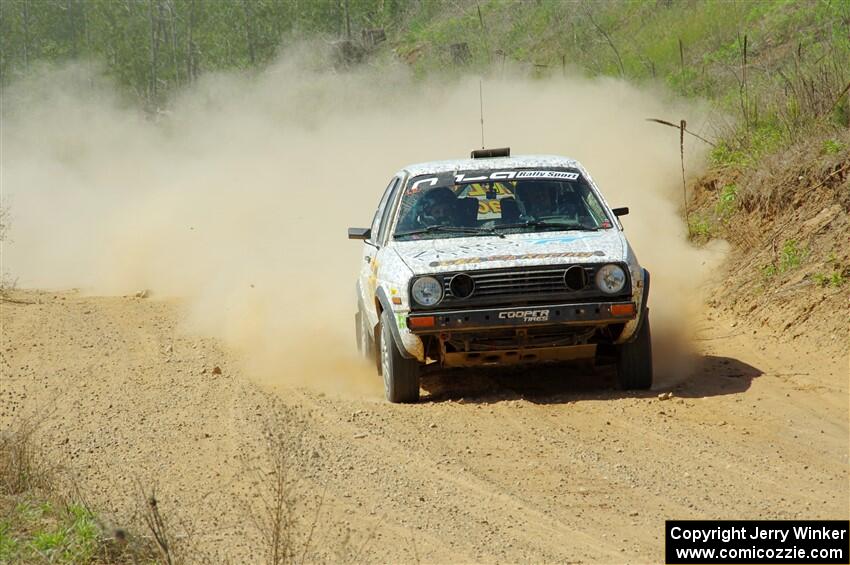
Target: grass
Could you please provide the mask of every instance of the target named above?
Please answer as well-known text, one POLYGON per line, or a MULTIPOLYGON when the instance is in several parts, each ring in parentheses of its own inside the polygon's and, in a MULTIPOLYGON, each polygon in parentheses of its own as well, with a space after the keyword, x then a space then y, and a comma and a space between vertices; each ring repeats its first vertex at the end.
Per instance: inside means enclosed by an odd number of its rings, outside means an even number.
POLYGON ((845 149, 845 145, 841 142, 837 140, 833 139, 828 139, 823 142, 822 152, 827 155, 831 155, 839 153, 845 149))
POLYGON ((761 272, 762 278, 768 280, 773 278, 778 272, 778 268, 772 264, 770 264, 761 266, 761 272))
POLYGON ((0 563, 29 563, 39 561, 68 564, 87 564, 96 562, 101 532, 95 516, 86 508, 78 503, 70 503, 66 505, 58 505, 48 502, 26 499, 16 504, 0 525, 0 563))
POLYGON ((710 153, 709 159, 712 166, 720 168, 735 168, 739 169, 756 165, 764 156, 774 152, 788 145, 791 138, 788 132, 784 131, 775 116, 770 116, 761 121, 750 125, 749 130, 740 127, 727 137, 720 140, 710 153))
POLYGON ((842 271, 835 270, 830 273, 815 273, 813 276, 813 280, 818 286, 825 287, 829 286, 835 288, 839 288, 845 284, 849 279, 844 275, 842 271))
POLYGON ((738 209, 738 188, 736 184, 730 183, 725 185, 718 193, 713 209, 709 208, 689 214, 688 221, 688 237, 692 242, 700 244, 705 243, 719 235, 724 225, 728 223, 738 209))
POLYGON ((117 536, 79 498, 60 486, 64 483, 60 469, 50 463, 37 438, 40 419, 26 418, 16 422, 15 426, 0 432, 0 564, 53 563, 63 565, 106 565, 130 563, 157 563, 152 546, 147 540, 124 534, 117 536))
MULTIPOLYGON (((718 118, 711 161, 716 167, 741 169, 756 166, 762 157, 804 139, 815 128, 846 129, 850 124, 850 95, 846 89, 850 80, 850 39, 847 24, 850 19, 850 3, 819 0, 810 2, 733 0, 722 2, 669 2, 612 0, 608 2, 577 4, 553 0, 519 3, 509 0, 432 0, 410 10, 406 22, 394 35, 393 43, 399 53, 418 53, 412 64, 419 75, 456 66, 449 55, 451 43, 466 42, 471 58, 463 67, 486 69, 506 61, 527 69, 533 75, 560 74, 565 66, 589 75, 623 76, 633 82, 660 82, 679 95, 710 100, 732 122, 718 118)), ((824 152, 831 154, 842 149, 838 142, 824 145, 824 152)))
POLYGON ((738 189, 736 184, 732 183, 724 186, 719 193, 717 202, 715 206, 715 214, 721 219, 726 221, 733 215, 737 208, 737 193, 738 189))
POLYGON ((798 268, 807 254, 804 250, 800 249, 799 245, 796 239, 788 239, 783 245, 780 255, 780 263, 779 272, 786 272, 798 268))
POLYGON ((840 288, 850 280, 850 267, 842 267, 839 262, 835 252, 831 252, 828 257, 826 263, 830 270, 826 272, 819 272, 814 274, 812 278, 817 285, 821 287, 827 287, 840 288))
POLYGON ((721 168, 734 167, 739 167, 747 164, 750 159, 748 152, 739 147, 734 147, 732 142, 728 140, 720 140, 717 144, 711 151, 709 157, 710 163, 715 167, 721 168))
POLYGON ((32 417, 20 419, 15 427, 0 433, 0 495, 13 496, 30 492, 49 490, 53 482, 56 469, 49 464, 41 452, 35 437, 40 423, 39 419, 32 417))
POLYGON ((714 237, 714 230, 713 225, 710 219, 704 215, 695 213, 689 215, 688 222, 688 231, 689 239, 696 243, 704 243, 706 242, 714 237))
POLYGON ((778 261, 767 265, 762 266, 761 271, 762 277, 766 279, 770 279, 777 275, 785 273, 799 268, 809 254, 809 250, 801 248, 796 239, 789 239, 784 242, 779 254, 778 261))
MULTIPOLYGON (((73 483, 65 469, 49 464, 50 458, 39 438, 39 428, 44 417, 19 419, 12 428, 0 431, 0 565, 47 563, 62 565, 85 565, 219 563, 225 561, 200 544, 194 535, 191 521, 179 520, 173 508, 167 508, 154 490, 138 484, 136 522, 144 536, 106 526, 106 521, 83 502, 80 494, 67 486, 73 483)), ((323 534, 323 550, 328 548, 327 531, 336 525, 320 522, 323 496, 311 510, 298 481, 303 461, 312 461, 315 455, 306 453, 299 436, 281 432, 287 426, 276 420, 266 429, 268 467, 254 467, 258 497, 236 512, 239 519, 253 525, 261 541, 260 551, 268 564, 286 565, 325 560, 316 551, 316 536, 323 534), (310 520, 301 521, 301 510, 308 510, 312 516, 310 520)), ((337 562, 360 563, 366 558, 377 524, 355 548, 348 536, 332 544, 337 562)))

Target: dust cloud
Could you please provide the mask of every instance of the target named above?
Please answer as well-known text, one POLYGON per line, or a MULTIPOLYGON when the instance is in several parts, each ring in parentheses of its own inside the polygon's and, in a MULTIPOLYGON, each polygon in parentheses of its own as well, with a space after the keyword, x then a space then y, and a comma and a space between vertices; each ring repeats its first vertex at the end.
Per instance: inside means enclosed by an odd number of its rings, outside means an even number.
MULTIPOLYGON (((153 118, 125 100, 97 68, 80 64, 40 72, 5 89, 2 114, 2 198, 12 211, 13 232, 2 250, 3 269, 14 274, 22 287, 80 288, 89 293, 125 294, 149 288, 155 296, 185 296, 190 311, 188 329, 221 338, 244 356, 249 373, 267 382, 307 385, 344 393, 381 393, 373 368, 356 358, 353 333, 354 286, 360 260, 360 244, 346 240, 345 227, 368 225, 380 195, 392 174, 407 163, 465 156, 480 145, 478 77, 416 79, 402 67, 334 72, 317 57, 290 55, 258 74, 210 74, 183 92, 153 118)), ((686 119, 697 131, 706 120, 706 108, 676 100, 663 91, 637 87, 620 80, 575 78, 530 79, 502 73, 483 78, 487 146, 511 146, 513 153, 554 153, 576 157, 588 167, 612 206, 630 206, 624 225, 640 260, 652 271, 654 333, 683 334, 700 304, 700 290, 722 253, 695 249, 687 243, 680 211, 681 177, 677 131, 648 122, 644 118, 686 119)), ((705 149, 689 141, 687 169, 692 175, 700 170, 705 149)))

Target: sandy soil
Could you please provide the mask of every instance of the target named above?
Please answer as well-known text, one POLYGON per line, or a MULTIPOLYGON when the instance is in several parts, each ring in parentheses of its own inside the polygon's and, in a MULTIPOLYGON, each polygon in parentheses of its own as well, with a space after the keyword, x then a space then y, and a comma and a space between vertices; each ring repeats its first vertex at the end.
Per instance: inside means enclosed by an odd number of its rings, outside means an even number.
POLYGON ((848 359, 846 334, 825 348, 803 336, 766 335, 763 330, 709 308, 700 324, 693 372, 666 377, 648 394, 624 394, 612 389, 610 372, 553 370, 490 374, 446 374, 426 378, 424 402, 414 406, 389 405, 381 399, 377 375, 374 394, 350 399, 301 389, 272 389, 257 385, 240 372, 238 359, 213 340, 191 336, 181 331, 182 306, 176 301, 19 291, 1 305, 0 426, 37 412, 43 420, 41 438, 49 454, 68 468, 94 508, 119 520, 131 519, 142 487, 155 486, 163 508, 203 550, 239 563, 261 560, 262 544, 249 516, 263 490, 268 464, 264 436, 270 426, 300 439, 292 446, 293 464, 303 502, 297 510, 309 519, 324 492, 312 553, 315 559, 396 562, 659 562, 663 553, 663 521, 669 518, 846 518, 850 515, 848 443, 848 359), (660 401, 658 394, 669 390, 675 397, 660 401))

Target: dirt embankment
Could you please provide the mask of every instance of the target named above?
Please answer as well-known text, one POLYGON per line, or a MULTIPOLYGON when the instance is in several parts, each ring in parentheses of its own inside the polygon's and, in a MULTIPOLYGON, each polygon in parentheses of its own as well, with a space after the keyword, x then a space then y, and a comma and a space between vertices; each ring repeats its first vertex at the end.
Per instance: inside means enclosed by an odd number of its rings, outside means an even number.
POLYGON ((710 304, 730 315, 750 323, 762 334, 769 334, 785 345, 799 340, 810 341, 821 355, 843 357, 846 365, 850 336, 850 219, 850 133, 831 132, 812 137, 741 172, 732 169, 712 171, 696 185, 694 198, 698 213, 710 223, 712 231, 732 244, 723 280, 710 296, 710 304))
POLYGON ((805 335, 781 344, 757 325, 710 307, 698 328, 697 345, 689 370, 672 371, 648 394, 624 394, 613 390, 607 370, 578 375, 554 370, 495 374, 443 375, 426 379, 424 402, 414 406, 389 405, 382 400, 377 376, 372 394, 342 398, 298 388, 271 390, 256 386, 239 370, 242 361, 213 340, 186 335, 179 327, 185 313, 180 303, 128 297, 98 298, 69 293, 17 292, 14 302, 0 302, 2 367, 0 386, 0 426, 38 409, 46 414, 41 436, 45 450, 69 469, 95 509, 125 520, 137 509, 138 484, 156 485, 161 507, 204 550, 240 563, 261 560, 264 544, 250 516, 270 482, 271 459, 264 447, 268 428, 298 438, 290 457, 302 502, 297 509, 303 524, 311 524, 318 497, 325 496, 311 550, 318 559, 336 561, 344 558, 385 562, 567 562, 658 562, 664 518, 846 518, 848 514, 848 386, 846 354, 823 356, 820 342, 805 335), (674 397, 659 401, 657 394, 670 391, 674 397))

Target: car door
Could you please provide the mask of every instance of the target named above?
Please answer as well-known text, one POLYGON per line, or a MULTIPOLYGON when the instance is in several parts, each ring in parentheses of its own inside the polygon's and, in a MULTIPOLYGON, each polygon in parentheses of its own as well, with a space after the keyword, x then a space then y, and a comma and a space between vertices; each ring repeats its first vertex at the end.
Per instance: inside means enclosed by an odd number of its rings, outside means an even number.
POLYGON ((386 188, 372 222, 370 238, 364 242, 359 280, 360 299, 370 327, 374 327, 378 322, 378 318, 374 300, 377 284, 377 274, 380 263, 380 255, 382 244, 382 228, 384 224, 390 222, 390 215, 395 194, 401 181, 400 176, 394 176, 386 188))

